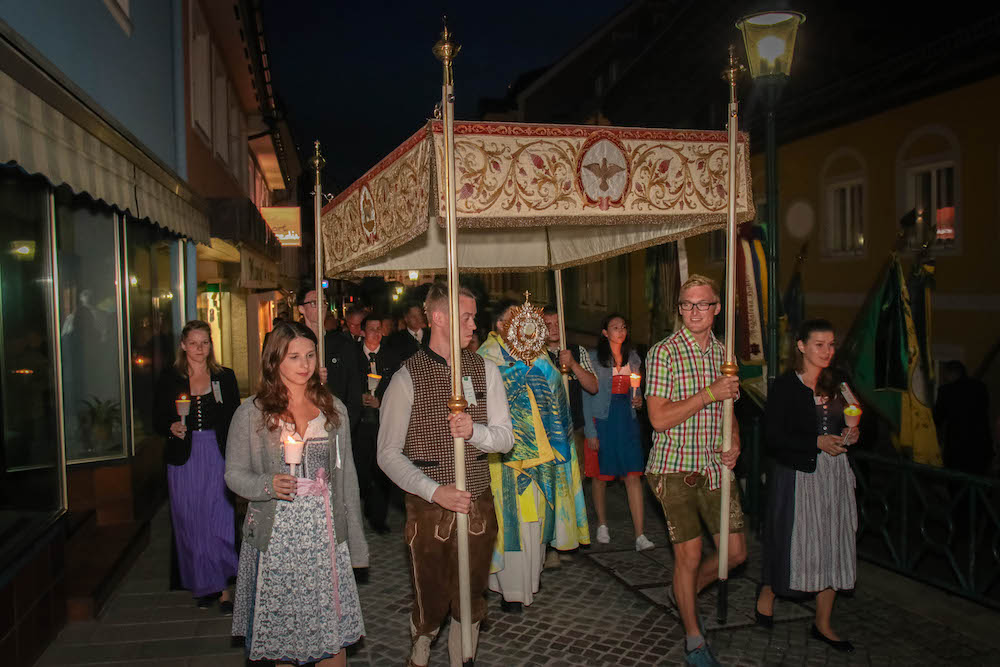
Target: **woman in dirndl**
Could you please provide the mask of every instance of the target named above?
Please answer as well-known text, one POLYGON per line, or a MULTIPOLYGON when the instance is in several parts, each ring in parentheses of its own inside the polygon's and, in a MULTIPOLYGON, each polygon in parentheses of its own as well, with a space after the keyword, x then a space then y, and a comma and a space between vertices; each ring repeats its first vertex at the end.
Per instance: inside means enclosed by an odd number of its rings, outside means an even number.
POLYGON ((641 551, 655 546, 644 534, 643 492, 640 479, 645 468, 636 410, 644 405, 641 388, 632 389, 631 375, 641 375, 641 360, 631 345, 627 321, 622 314, 612 313, 603 319, 601 335, 597 347, 588 351, 598 382, 597 394, 583 393, 585 445, 584 475, 592 479, 592 493, 599 524, 595 539, 602 544, 610 543, 610 533, 606 519, 606 488, 608 482, 623 478, 633 523, 636 550, 641 551))
POLYGON ((810 630, 812 638, 843 652, 853 652, 853 645, 836 634, 830 621, 837 591, 854 589, 856 576, 856 551, 857 509, 855 497, 855 478, 846 454, 848 446, 858 441, 859 429, 846 426, 844 412, 847 403, 830 368, 835 348, 833 325, 826 320, 807 320, 798 328, 795 369, 776 379, 768 395, 765 420, 768 452, 774 460, 772 473, 768 476, 769 498, 765 527, 761 586, 758 591, 756 610, 757 624, 773 628, 773 610, 776 597, 799 598, 813 593, 816 597, 815 621, 810 630))
POLYGON ((230 421, 240 402, 238 386, 233 370, 218 365, 214 355, 210 326, 205 321, 193 320, 184 325, 175 364, 163 372, 157 385, 154 424, 156 431, 167 437, 165 453, 169 499, 174 542, 173 558, 180 585, 191 592, 200 608, 207 609, 219 598, 221 613, 230 614, 233 608, 227 585, 236 574, 234 508, 224 482, 224 451, 230 421), (188 413, 182 420, 178 408, 178 400, 187 405, 188 413))
POLYGON ((244 526, 233 622, 233 635, 244 637, 247 654, 251 660, 273 659, 278 665, 298 665, 316 662, 322 666, 347 664, 345 648, 361 639, 365 632, 353 567, 368 567, 368 551, 363 532, 358 484, 352 456, 349 419, 345 406, 330 393, 317 372, 316 335, 300 323, 282 322, 273 331, 263 351, 261 377, 258 393, 243 403, 234 416, 227 447, 226 482, 234 492, 250 501, 244 526), (294 450, 301 451, 300 462, 295 462, 294 450))

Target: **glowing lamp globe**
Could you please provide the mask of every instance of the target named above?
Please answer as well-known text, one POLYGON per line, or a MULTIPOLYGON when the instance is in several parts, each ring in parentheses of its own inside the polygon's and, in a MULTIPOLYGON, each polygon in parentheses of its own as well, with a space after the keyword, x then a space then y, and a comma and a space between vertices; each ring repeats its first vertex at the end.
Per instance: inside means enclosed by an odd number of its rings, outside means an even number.
POLYGON ((805 16, 799 12, 789 11, 770 11, 754 14, 740 19, 736 25, 743 35, 752 78, 757 79, 763 77, 789 77, 794 51, 796 36, 799 25, 805 21, 805 16))

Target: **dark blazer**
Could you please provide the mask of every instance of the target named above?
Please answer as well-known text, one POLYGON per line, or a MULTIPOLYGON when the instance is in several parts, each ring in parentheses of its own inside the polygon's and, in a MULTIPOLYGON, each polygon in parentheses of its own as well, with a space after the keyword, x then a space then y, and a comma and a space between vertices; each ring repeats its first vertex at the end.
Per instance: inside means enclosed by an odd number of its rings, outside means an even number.
POLYGON ((362 412, 361 396, 365 388, 358 366, 358 358, 357 345, 349 335, 343 332, 328 332, 325 338, 325 364, 328 373, 327 384, 331 392, 344 403, 347 410, 352 429, 359 422, 362 412))
POLYGON ((769 454, 778 462, 797 471, 815 473, 818 450, 817 444, 818 430, 814 393, 800 381, 795 372, 788 372, 777 378, 768 393, 765 416, 767 448, 769 454))
MULTIPOLYGON (((386 345, 384 339, 376 356, 376 365, 377 373, 381 378, 374 394, 380 401, 389 384, 393 375, 402 364, 395 349, 386 345)), ((368 390, 367 376, 370 371, 370 362, 362 342, 357 344, 357 360, 359 372, 363 385, 363 392, 368 390)), ((366 420, 371 421, 372 415, 377 423, 378 410, 370 408, 365 408, 366 420)))
MULTIPOLYGON (((421 344, 411 335, 407 329, 403 329, 392 334, 383 340, 383 345, 387 345, 393 349, 401 364, 407 360, 420 349, 421 344)), ((430 328, 423 328, 422 343, 428 344, 430 336, 430 328)))
MULTIPOLYGON (((174 422, 180 421, 174 401, 182 395, 191 395, 188 378, 182 376, 171 366, 162 373, 158 382, 154 402, 154 430, 167 438, 165 457, 167 463, 173 465, 183 465, 189 459, 191 452, 191 430, 188 431, 184 439, 178 439, 171 434, 170 427, 174 422)), ((230 422, 233 414, 240 404, 240 394, 235 374, 231 369, 223 367, 220 372, 211 374, 211 382, 219 382, 222 398, 217 426, 215 430, 220 451, 224 457, 230 422)))

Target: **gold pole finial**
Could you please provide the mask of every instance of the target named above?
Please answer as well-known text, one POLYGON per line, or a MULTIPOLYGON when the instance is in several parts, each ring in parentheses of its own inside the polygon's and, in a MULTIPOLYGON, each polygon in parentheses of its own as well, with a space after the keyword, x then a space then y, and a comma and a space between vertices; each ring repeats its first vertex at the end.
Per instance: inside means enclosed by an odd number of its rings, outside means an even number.
POLYGON ((434 54, 443 64, 445 68, 447 79, 447 83, 451 84, 453 80, 452 71, 452 64, 455 58, 461 50, 461 46, 452 41, 452 35, 447 26, 447 16, 443 17, 444 26, 440 38, 432 50, 434 54))
MULTIPOLYGON (((736 50, 734 45, 729 45, 728 50, 728 63, 727 68, 723 71, 722 75, 725 80, 729 82, 731 90, 735 91, 736 80, 741 72, 745 71, 745 67, 740 63, 736 56, 736 50)), ((735 97, 735 92, 731 96, 731 102, 735 97)))
POLYGON ((325 159, 321 153, 319 140, 315 140, 314 144, 315 150, 314 155, 309 160, 310 165, 314 171, 319 172, 325 167, 325 159))

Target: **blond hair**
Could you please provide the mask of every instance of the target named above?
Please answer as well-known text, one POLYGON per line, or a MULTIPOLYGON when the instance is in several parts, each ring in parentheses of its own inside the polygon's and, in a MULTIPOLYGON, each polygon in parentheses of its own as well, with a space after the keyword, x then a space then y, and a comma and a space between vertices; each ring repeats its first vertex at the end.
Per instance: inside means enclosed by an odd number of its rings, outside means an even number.
POLYGON ((716 281, 706 276, 698 274, 691 274, 685 282, 681 285, 678 293, 679 297, 683 295, 685 291, 693 287, 704 286, 711 288, 716 298, 720 296, 719 288, 716 281))
MULTIPOLYGON (((424 311, 429 321, 431 313, 438 310, 446 310, 448 306, 449 291, 447 282, 438 281, 433 283, 428 292, 424 302, 424 311)), ((475 300, 475 295, 468 287, 460 287, 459 292, 459 296, 471 298, 475 300)))

